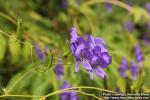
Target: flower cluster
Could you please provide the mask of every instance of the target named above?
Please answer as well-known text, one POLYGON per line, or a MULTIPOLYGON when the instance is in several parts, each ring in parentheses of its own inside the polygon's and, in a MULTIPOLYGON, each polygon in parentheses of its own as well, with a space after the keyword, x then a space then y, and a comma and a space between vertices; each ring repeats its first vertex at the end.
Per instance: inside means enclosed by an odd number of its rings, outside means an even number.
POLYGON ((129 70, 130 71, 132 75, 132 79, 135 80, 136 80, 138 75, 139 69, 134 61, 133 60, 130 64, 130 67, 128 67, 128 64, 126 58, 122 58, 121 66, 120 66, 118 70, 119 70, 120 73, 123 78, 127 78, 127 73, 125 73, 129 70))
POLYGON ((102 77, 100 78, 104 78, 106 75, 106 74, 103 69, 104 68, 105 68, 110 64, 111 64, 112 57, 109 54, 106 48, 104 40, 101 38, 95 38, 91 35, 87 35, 85 39, 84 38, 77 35, 77 31, 76 28, 72 28, 70 34, 70 47, 71 51, 73 54, 75 58, 76 63, 75 64, 75 72, 78 72, 79 68, 79 64, 81 64, 84 68, 85 69, 89 72, 91 78, 93 78, 93 73, 95 72, 97 76, 102 77))
MULTIPOLYGON (((78 97, 76 92, 64 92, 60 94, 60 100, 78 100, 78 97)), ((59 88, 62 89, 71 88, 71 85, 70 87, 66 81, 64 81, 63 85, 59 88)))
MULTIPOLYGON (((63 81, 64 72, 64 68, 62 64, 62 61, 60 60, 59 59, 58 63, 55 68, 54 71, 56 75, 58 80, 63 81)), ((76 92, 72 91, 73 92, 65 92, 61 93, 59 97, 60 97, 60 100, 78 100, 78 97, 76 92)), ((71 85, 70 87, 66 81, 64 81, 62 86, 59 88, 62 89, 71 88, 71 85)))
POLYGON ((126 70, 127 71, 129 69, 132 75, 132 79, 135 80, 136 80, 140 69, 139 66, 141 65, 137 65, 144 60, 144 58, 140 49, 140 47, 138 44, 134 49, 134 50, 136 57, 137 63, 134 62, 136 61, 131 61, 130 66, 130 68, 128 68, 128 66, 126 58, 122 58, 121 66, 119 67, 119 71, 121 75, 123 78, 127 78, 126 70))

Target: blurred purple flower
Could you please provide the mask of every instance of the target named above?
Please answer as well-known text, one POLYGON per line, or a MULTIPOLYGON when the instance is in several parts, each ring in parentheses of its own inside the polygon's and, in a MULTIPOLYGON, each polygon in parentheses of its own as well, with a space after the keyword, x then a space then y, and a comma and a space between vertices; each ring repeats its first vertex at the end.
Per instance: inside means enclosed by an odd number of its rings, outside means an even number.
MULTIPOLYGON (((60 100, 78 100, 78 97, 76 92, 64 92, 60 94, 60 100)), ((70 87, 66 81, 64 81, 63 86, 62 84, 61 89, 71 88, 71 85, 70 87)))
POLYGON ((149 20, 146 24, 146 28, 149 33, 150 31, 150 22, 149 20))
POLYGON ((115 90, 115 92, 119 92, 117 93, 121 92, 119 88, 117 87, 115 90))
POLYGON ((144 57, 141 51, 141 49, 139 45, 136 45, 135 49, 134 47, 134 51, 135 53, 136 59, 138 62, 142 62, 144 59, 144 57))
POLYGON ((146 3, 145 5, 145 9, 150 13, 150 3, 146 3))
POLYGON ((36 44, 34 49, 38 57, 41 61, 43 64, 45 60, 44 57, 44 53, 43 53, 38 45, 37 46, 36 44))
POLYGON ((61 61, 58 61, 58 63, 55 68, 54 70, 58 80, 62 80, 62 79, 64 75, 64 69, 61 61))
POLYGON ((68 0, 61 0, 61 4, 63 9, 67 9, 68 7, 68 0))
POLYGON ((150 46, 150 39, 149 39, 145 37, 144 37, 143 41, 144 39, 144 43, 146 46, 150 46))
POLYGON ((128 68, 127 63, 127 62, 126 58, 122 58, 121 65, 119 69, 119 71, 122 77, 124 78, 128 77, 127 76, 126 72, 128 68))
POLYGON ((77 65, 81 64, 84 68, 85 69, 90 73, 91 78, 93 78, 93 73, 95 72, 97 76, 104 78, 106 75, 103 69, 104 68, 108 66, 111 62, 111 58, 112 59, 110 55, 109 55, 107 50, 103 39, 99 38, 94 38, 93 36, 89 35, 88 35, 86 40, 81 37, 78 37, 77 34, 77 30, 74 28, 72 28, 70 34, 70 48, 72 52, 74 55, 76 61, 75 68, 75 72, 78 72, 79 68, 78 68, 79 66, 77 65))
POLYGON ((112 10, 112 3, 111 5, 108 1, 110 0, 106 0, 105 7, 107 11, 107 12, 111 12, 112 10))
POLYGON ((137 78, 139 69, 138 68, 135 63, 135 62, 132 61, 130 65, 130 70, 133 77, 133 80, 136 80, 137 78))
POLYGON ((50 53, 50 50, 48 46, 45 46, 44 52, 46 56, 47 55, 50 53))
POLYGON ((130 32, 132 32, 134 29, 134 23, 132 21, 129 21, 125 22, 123 26, 124 28, 125 29, 130 32))

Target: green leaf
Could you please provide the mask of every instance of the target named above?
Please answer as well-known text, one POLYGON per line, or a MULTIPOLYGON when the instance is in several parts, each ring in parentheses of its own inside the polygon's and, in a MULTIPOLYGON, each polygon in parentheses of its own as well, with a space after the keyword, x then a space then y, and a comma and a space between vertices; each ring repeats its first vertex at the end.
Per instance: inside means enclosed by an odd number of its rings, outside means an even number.
POLYGON ((11 56, 11 62, 14 63, 15 63, 19 60, 21 49, 19 42, 14 42, 16 38, 9 38, 9 49, 11 56))
POLYGON ((6 47, 6 41, 2 34, 0 34, 0 62, 3 58, 5 53, 6 47))
POLYGON ((22 24, 22 20, 20 19, 18 19, 17 30, 17 40, 20 40, 23 36, 23 31, 22 24))
POLYGON ((137 80, 132 84, 134 85, 131 85, 132 92, 133 91, 134 91, 138 92, 139 90, 139 88, 140 90, 143 84, 145 73, 143 71, 139 76, 137 80))
POLYGON ((27 61, 31 60, 31 46, 27 44, 24 44, 23 48, 22 49, 22 55, 25 61, 27 61))
POLYGON ((146 10, 143 9, 139 7, 134 6, 136 7, 133 7, 133 11, 134 21, 136 23, 141 22, 141 20, 148 20, 150 16, 149 15, 146 11, 146 10))
POLYGON ((122 92, 125 92, 126 91, 125 87, 126 89, 126 84, 125 79, 121 78, 123 77, 118 77, 117 80, 117 84, 119 88, 122 92))

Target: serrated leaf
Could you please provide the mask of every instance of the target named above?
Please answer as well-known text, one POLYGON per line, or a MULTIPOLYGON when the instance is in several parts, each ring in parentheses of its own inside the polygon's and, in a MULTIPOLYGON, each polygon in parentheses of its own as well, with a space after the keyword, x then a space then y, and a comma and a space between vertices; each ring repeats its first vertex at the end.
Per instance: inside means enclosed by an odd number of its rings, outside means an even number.
POLYGON ((0 34, 0 63, 3 58, 5 53, 6 47, 6 41, 2 34, 0 34))

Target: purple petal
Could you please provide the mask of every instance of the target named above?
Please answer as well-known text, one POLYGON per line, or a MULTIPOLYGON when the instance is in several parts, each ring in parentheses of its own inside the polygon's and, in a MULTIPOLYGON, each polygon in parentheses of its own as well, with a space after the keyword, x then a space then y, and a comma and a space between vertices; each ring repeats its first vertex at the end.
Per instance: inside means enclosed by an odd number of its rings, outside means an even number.
POLYGON ((96 68, 95 69, 96 75, 102 78, 104 78, 106 74, 104 70, 100 67, 96 68))
POLYGON ((108 52, 105 46, 103 45, 99 45, 94 49, 100 48, 102 50, 98 52, 103 53, 108 52))
POLYGON ((93 36, 92 35, 88 35, 88 42, 92 50, 94 48, 95 44, 95 40, 93 36))
POLYGON ((93 70, 92 69, 91 65, 90 64, 87 60, 83 60, 81 63, 84 68, 89 71, 93 70))
POLYGON ((72 43, 76 41, 78 39, 77 32, 76 28, 72 27, 74 28, 71 28, 70 37, 70 43, 72 43))
POLYGON ((77 48, 75 52, 75 56, 77 57, 81 56, 80 55, 81 50, 85 48, 85 45, 84 44, 80 44, 77 48))
POLYGON ((143 53, 142 55, 141 49, 139 45, 135 45, 137 46, 134 48, 135 55, 138 62, 140 62, 144 60, 143 53))
POLYGON ((42 62, 43 64, 45 59, 44 58, 44 53, 43 53, 38 45, 35 45, 35 51, 38 56, 38 57, 42 62))
POLYGON ((64 81, 62 87, 61 85, 61 89, 70 88, 70 87, 66 81, 64 81))
POLYGON ((79 100, 76 92, 71 92, 71 95, 70 100, 79 100))
POLYGON ((82 57, 83 57, 88 60, 91 60, 93 56, 93 51, 89 49, 85 49, 83 50, 82 51, 82 57))
POLYGON ((75 72, 78 72, 79 70, 79 63, 77 61, 75 64, 75 72))
POLYGON ((58 62, 58 63, 55 68, 54 70, 56 75, 58 79, 58 80, 62 80, 62 79, 64 75, 64 69, 61 62, 58 62))
POLYGON ((105 45, 105 43, 103 39, 101 38, 96 38, 95 41, 96 44, 99 45, 105 45))
POLYGON ((130 70, 133 76, 133 80, 136 80, 137 78, 139 69, 138 68, 135 63, 135 62, 132 61, 130 66, 130 70))
POLYGON ((95 54, 91 60, 91 64, 94 65, 98 59, 98 58, 95 54))
POLYGON ((127 62, 126 58, 122 58, 122 60, 121 65, 119 70, 122 71, 123 71, 127 70, 128 66, 127 67, 127 62))
POLYGON ((72 43, 71 45, 70 43, 70 48, 72 53, 75 53, 76 48, 74 43, 72 43))
POLYGON ((103 53, 102 56, 104 60, 107 64, 111 64, 112 60, 112 57, 107 53, 103 53))

